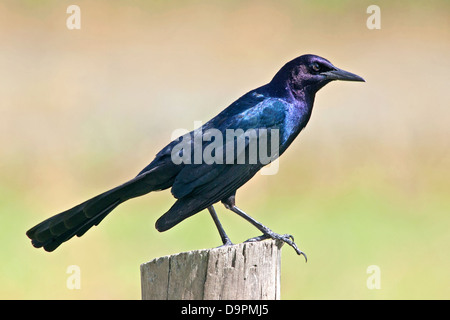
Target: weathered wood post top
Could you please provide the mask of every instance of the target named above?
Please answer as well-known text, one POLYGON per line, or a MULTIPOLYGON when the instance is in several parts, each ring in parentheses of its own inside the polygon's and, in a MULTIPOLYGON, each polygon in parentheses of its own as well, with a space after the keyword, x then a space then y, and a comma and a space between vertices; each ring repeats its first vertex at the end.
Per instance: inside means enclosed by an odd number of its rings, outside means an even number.
POLYGON ((265 241, 251 242, 209 249, 186 252, 154 259, 141 265, 141 281, 142 299, 147 300, 221 300, 250 299, 254 300, 273 299, 280 299, 280 270, 282 241, 266 240, 265 241))

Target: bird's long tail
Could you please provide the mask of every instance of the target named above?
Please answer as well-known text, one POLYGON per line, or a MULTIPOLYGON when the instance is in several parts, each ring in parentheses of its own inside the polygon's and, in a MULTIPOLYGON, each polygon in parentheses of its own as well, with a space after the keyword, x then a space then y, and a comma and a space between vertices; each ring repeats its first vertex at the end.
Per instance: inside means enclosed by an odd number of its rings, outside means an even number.
POLYGON ((43 221, 27 231, 26 234, 31 240, 34 247, 38 248, 42 247, 47 251, 51 252, 64 242, 76 235, 80 237, 89 229, 93 226, 99 224, 103 219, 108 214, 122 202, 120 199, 108 199, 104 198, 104 193, 68 210, 51 217, 43 221), (96 207, 95 210, 90 208, 96 207))
POLYGON ((33 246, 37 248, 43 247, 45 250, 50 252, 56 249, 59 245, 75 236, 81 236, 94 225, 98 225, 110 212, 120 204, 127 200, 147 193, 155 190, 158 188, 142 176, 138 176, 124 184, 103 193, 80 204, 72 208, 47 219, 43 221, 27 231, 26 234, 32 241, 33 246))

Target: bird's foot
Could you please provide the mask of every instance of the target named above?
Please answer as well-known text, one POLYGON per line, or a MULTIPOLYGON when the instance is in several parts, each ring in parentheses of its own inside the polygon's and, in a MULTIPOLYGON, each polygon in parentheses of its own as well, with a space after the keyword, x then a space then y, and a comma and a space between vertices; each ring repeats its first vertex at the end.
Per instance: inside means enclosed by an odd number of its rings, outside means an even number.
POLYGON ((292 235, 288 234, 281 235, 273 232, 269 232, 257 237, 251 238, 245 241, 246 242, 254 242, 263 240, 268 239, 272 239, 281 241, 288 244, 289 245, 295 250, 298 255, 303 255, 305 259, 305 263, 307 261, 307 257, 305 253, 298 248, 294 241, 294 237, 292 235))

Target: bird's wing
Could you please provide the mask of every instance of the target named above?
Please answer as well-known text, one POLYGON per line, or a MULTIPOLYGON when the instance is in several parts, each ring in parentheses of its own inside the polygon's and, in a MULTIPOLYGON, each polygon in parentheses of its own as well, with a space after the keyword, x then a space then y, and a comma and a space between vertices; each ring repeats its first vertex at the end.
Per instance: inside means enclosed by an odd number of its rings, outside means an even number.
MULTIPOLYGON (((248 164, 250 163, 239 164, 236 159, 244 153, 249 153, 249 139, 245 139, 245 148, 240 150, 233 149, 234 151, 232 155, 233 160, 230 165, 230 159, 224 159, 223 164, 215 162, 209 164, 205 163, 205 158, 200 164, 185 164, 176 177, 171 191, 175 198, 179 199, 188 196, 200 197, 215 202, 241 186, 253 176, 263 165, 259 163, 248 164)), ((215 128, 220 130, 225 135, 226 129, 242 129, 243 132, 248 132, 248 129, 269 129, 277 128, 283 123, 285 116, 287 107, 285 102, 279 99, 271 98, 266 98, 251 107, 237 113, 229 109, 224 111, 205 125, 204 128, 215 128)), ((203 151, 211 142, 203 142, 203 151)), ((229 142, 234 146, 237 138, 229 142)), ((221 146, 226 149, 226 143, 221 146)), ((236 103, 243 103, 239 99, 236 103)), ((204 136, 206 131, 202 131, 204 136)))

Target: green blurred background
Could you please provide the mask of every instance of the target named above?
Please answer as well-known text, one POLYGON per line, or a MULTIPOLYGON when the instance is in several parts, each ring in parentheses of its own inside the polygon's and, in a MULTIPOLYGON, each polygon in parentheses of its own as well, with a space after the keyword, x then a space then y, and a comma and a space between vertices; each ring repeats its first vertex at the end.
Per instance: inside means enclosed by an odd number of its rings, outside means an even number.
MULTIPOLYGON (((154 221, 174 203, 170 192, 155 193, 123 204, 97 227, 50 254, 32 247, 24 232, 38 222, 121 183, 137 174, 168 141, 176 128, 193 129, 194 121, 207 121, 244 93, 269 81, 282 64, 306 52, 321 55, 339 67, 363 76, 367 83, 332 83, 318 93, 309 125, 281 159, 279 173, 272 176, 257 176, 237 193, 238 206, 277 232, 294 234, 301 249, 308 253, 308 264, 289 247, 283 248, 281 290, 282 299, 449 299, 450 127, 450 6, 448 1, 127 1, 75 1, 81 7, 81 30, 66 29, 67 9, 74 1, 1 1, 0 5, 0 218, 0 299, 140 299, 139 265, 153 258, 183 251, 220 246, 220 239, 207 212, 202 212, 163 234, 154 230, 154 221), (373 3, 381 7, 381 30, 368 30, 366 8, 373 3), (67 289, 67 266, 78 265, 81 271, 81 290, 67 289), (381 289, 368 289, 366 268, 376 264, 381 270, 381 289)), ((259 234, 255 228, 219 205, 219 215, 233 242, 238 242, 259 234)))

